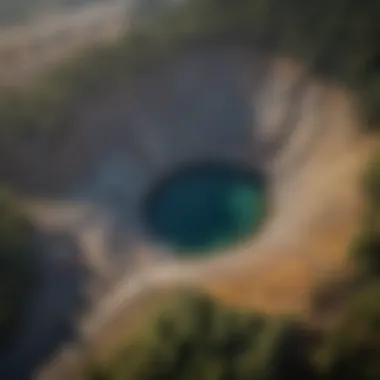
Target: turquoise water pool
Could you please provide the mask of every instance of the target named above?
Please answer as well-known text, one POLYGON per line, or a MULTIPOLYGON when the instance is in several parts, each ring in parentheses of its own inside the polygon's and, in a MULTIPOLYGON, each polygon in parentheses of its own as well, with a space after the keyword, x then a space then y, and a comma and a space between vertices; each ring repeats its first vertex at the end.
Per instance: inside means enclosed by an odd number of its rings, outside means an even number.
POLYGON ((253 234, 262 222, 266 212, 266 192, 264 180, 260 174, 248 169, 221 164, 202 164, 180 170, 160 182, 150 193, 145 202, 145 218, 149 230, 158 240, 180 253, 204 253, 235 244, 253 234))

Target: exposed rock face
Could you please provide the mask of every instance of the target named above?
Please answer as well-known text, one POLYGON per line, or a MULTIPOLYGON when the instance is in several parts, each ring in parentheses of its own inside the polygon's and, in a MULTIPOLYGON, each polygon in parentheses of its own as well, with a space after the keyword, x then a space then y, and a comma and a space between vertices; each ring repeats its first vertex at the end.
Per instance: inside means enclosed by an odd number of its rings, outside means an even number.
POLYGON ((97 275, 87 286, 97 301, 83 324, 83 333, 88 339, 107 328, 113 316, 130 306, 143 290, 180 281, 195 283, 226 299, 260 307, 305 310, 308 287, 328 270, 340 268, 348 241, 356 226, 360 209, 360 198, 356 184, 357 176, 371 148, 357 131, 358 123, 353 102, 344 91, 320 82, 293 62, 285 59, 267 59, 243 48, 212 47, 184 52, 168 65, 158 67, 84 106, 74 118, 70 129, 52 149, 31 151, 26 169, 33 174, 28 185, 41 190, 55 184, 54 195, 42 200, 27 199, 29 211, 43 230, 69 234, 79 245, 84 263, 97 275), (271 209, 266 223, 250 243, 212 258, 178 263, 171 254, 148 236, 141 220, 139 205, 150 186, 164 173, 185 163, 214 159, 246 163, 261 167, 267 173, 270 185, 271 209))
MULTIPOLYGON (((348 175, 342 172, 353 170, 346 160, 355 160, 355 152, 361 141, 356 132, 357 121, 352 103, 344 92, 314 80, 303 68, 286 59, 271 61, 240 48, 217 48, 189 51, 164 67, 156 67, 142 77, 136 78, 112 92, 101 96, 91 104, 85 105, 73 120, 71 129, 50 152, 39 150, 40 158, 30 170, 35 174, 33 179, 41 189, 53 183, 60 194, 53 201, 85 205, 92 210, 65 219, 54 212, 48 223, 50 227, 61 224, 63 229, 75 225, 74 231, 85 240, 91 235, 86 228, 102 231, 104 244, 103 251, 108 254, 116 250, 130 258, 123 247, 133 236, 137 245, 149 242, 140 219, 139 205, 151 185, 165 173, 183 164, 206 160, 222 160, 246 163, 261 167, 268 175, 272 200, 272 214, 267 224, 282 223, 297 230, 300 220, 313 220, 316 212, 321 213, 325 197, 332 196, 335 188, 332 181, 340 181, 339 176, 348 175), (120 239, 117 249, 111 246, 120 239)), ((101 243, 93 243, 99 248, 101 243)), ((289 236, 290 231, 283 234, 289 236)))
POLYGON ((69 55, 76 54, 91 45, 112 41, 116 39, 124 29, 124 23, 126 19, 126 8, 125 3, 117 0, 105 3, 92 4, 72 10, 62 10, 55 12, 49 12, 33 18, 23 25, 0 26, 0 85, 6 87, 18 86, 34 80, 45 73, 53 66, 69 55))

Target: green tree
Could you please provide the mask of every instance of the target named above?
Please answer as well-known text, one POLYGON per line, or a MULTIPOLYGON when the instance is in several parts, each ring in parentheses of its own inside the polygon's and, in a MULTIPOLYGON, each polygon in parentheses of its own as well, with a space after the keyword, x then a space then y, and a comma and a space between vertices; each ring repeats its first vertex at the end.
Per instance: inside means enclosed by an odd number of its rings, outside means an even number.
POLYGON ((317 362, 320 369, 320 378, 328 380, 337 380, 343 378, 347 380, 374 380, 380 378, 380 303, 378 302, 380 291, 380 282, 378 281, 372 281, 363 285, 353 293, 348 301, 347 308, 341 320, 334 330, 326 332, 325 337, 317 353, 317 362))
POLYGON ((108 366, 88 379, 94 380, 100 378, 111 380, 153 380, 157 379, 174 380, 231 380, 258 379, 263 380, 290 379, 297 375, 313 379, 313 373, 306 354, 307 350, 298 350, 305 337, 302 329, 288 319, 274 318, 227 308, 206 296, 186 293, 163 306, 148 320, 148 324, 138 332, 134 340, 123 349, 108 366))
POLYGON ((380 232, 379 228, 380 194, 380 156, 376 155, 365 171, 364 180, 364 187, 366 203, 365 217, 363 223, 363 228, 359 235, 354 241, 352 249, 357 271, 356 282, 344 302, 344 311, 341 319, 332 331, 326 331, 322 343, 317 352, 317 363, 320 370, 320 379, 333 380, 344 378, 348 380, 374 380, 380 378, 380 304, 379 300, 380 290, 380 232))
POLYGON ((20 211, 15 200, 7 190, 1 189, 0 192, 0 343, 7 339, 10 333, 21 317, 24 303, 33 283, 32 268, 32 261, 30 253, 30 241, 31 229, 25 217, 20 211))
POLYGON ((375 276, 380 278, 380 156, 378 153, 370 162, 364 173, 364 179, 363 183, 364 195, 366 201, 364 213, 364 217, 362 229, 359 234, 355 239, 352 246, 353 257, 356 263, 358 271, 363 275, 371 277, 375 276))

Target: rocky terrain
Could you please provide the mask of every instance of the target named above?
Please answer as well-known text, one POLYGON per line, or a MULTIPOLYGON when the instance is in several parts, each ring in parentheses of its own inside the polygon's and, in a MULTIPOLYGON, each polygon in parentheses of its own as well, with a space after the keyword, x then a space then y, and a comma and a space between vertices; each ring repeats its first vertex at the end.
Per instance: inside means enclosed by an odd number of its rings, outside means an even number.
MULTIPOLYGON (((83 105, 70 118, 70 125, 54 144, 35 141, 19 157, 10 151, 2 153, 19 186, 24 188, 25 206, 37 226, 50 239, 48 253, 59 274, 46 279, 50 295, 40 297, 43 307, 35 310, 53 313, 45 328, 50 337, 62 323, 74 323, 76 327, 72 356, 63 354, 40 373, 41 379, 75 378, 63 371, 71 367, 66 361, 91 353, 101 356, 106 352, 105 337, 112 346, 121 338, 120 330, 143 296, 162 287, 184 283, 201 287, 229 302, 268 310, 308 314, 310 288, 321 279, 346 269, 345 251, 359 220, 361 205, 358 176, 377 140, 369 141, 359 133, 359 121, 354 101, 350 94, 315 77, 291 60, 264 56, 244 47, 208 46, 179 53, 171 62, 160 65, 83 105), (271 210, 261 230, 249 243, 209 258, 180 260, 147 234, 139 207, 150 187, 166 173, 184 164, 209 160, 234 161, 262 168, 268 176, 271 210), (81 313, 74 301, 79 293, 86 299, 85 314, 81 313), (54 313, 57 298, 65 299, 59 312, 54 313)), ((26 328, 23 338, 15 344, 8 363, 19 363, 25 352, 24 338, 31 344, 42 335, 33 328, 26 328)))
POLYGON ((94 4, 83 7, 53 12, 35 17, 24 24, 0 27, 0 87, 6 86, 23 85, 37 78, 63 59, 71 55, 76 54, 93 45, 99 43, 110 42, 119 36, 126 26, 127 16, 127 11, 124 3, 117 1, 94 4))

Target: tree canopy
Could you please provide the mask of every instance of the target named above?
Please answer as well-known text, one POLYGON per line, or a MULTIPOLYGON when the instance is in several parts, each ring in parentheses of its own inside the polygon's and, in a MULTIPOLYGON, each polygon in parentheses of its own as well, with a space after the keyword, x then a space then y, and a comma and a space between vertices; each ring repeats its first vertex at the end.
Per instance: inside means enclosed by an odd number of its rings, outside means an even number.
POLYGON ((289 379, 296 375, 312 380, 312 371, 307 361, 306 350, 298 350, 306 338, 304 331, 295 323, 285 318, 270 318, 264 315, 230 309, 202 294, 186 293, 173 298, 170 303, 164 303, 147 321, 136 334, 134 338, 115 357, 106 367, 93 372, 87 379, 93 380, 102 378, 112 380, 122 379, 127 380, 183 379, 194 380, 289 379))
POLYGON ((0 341, 4 342, 20 319, 22 315, 24 303, 33 283, 33 269, 30 244, 31 230, 26 218, 21 212, 14 197, 6 189, 1 189, 0 192, 0 341))

